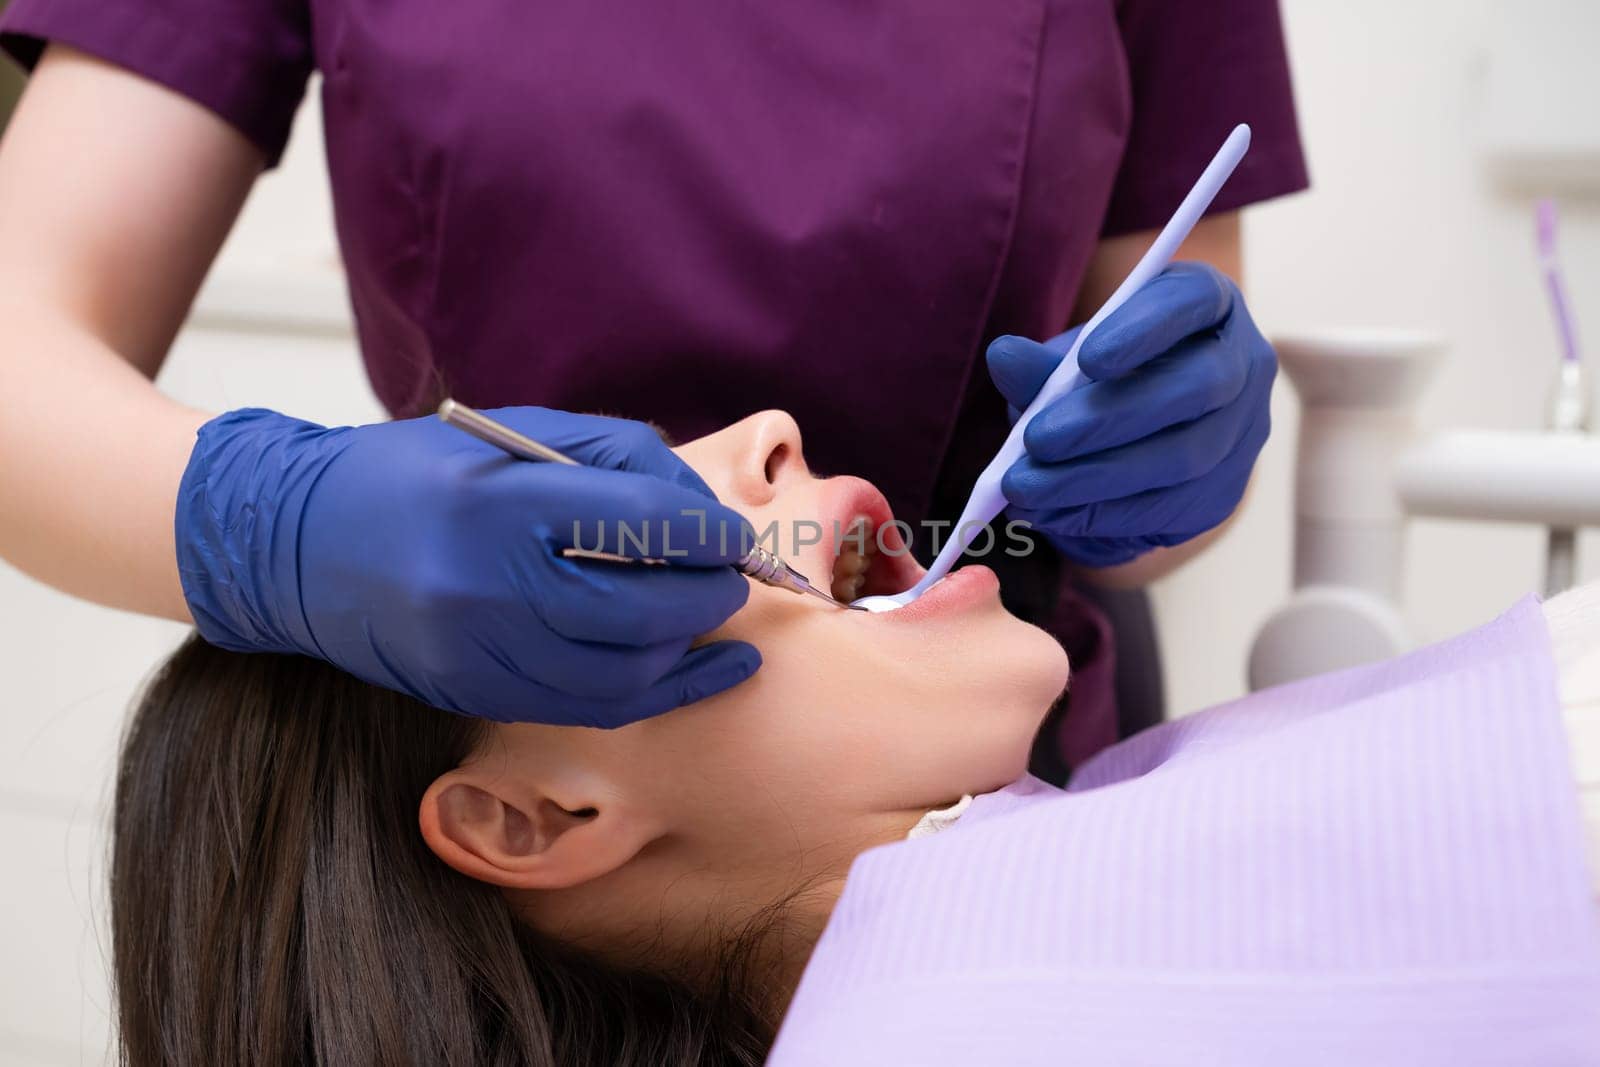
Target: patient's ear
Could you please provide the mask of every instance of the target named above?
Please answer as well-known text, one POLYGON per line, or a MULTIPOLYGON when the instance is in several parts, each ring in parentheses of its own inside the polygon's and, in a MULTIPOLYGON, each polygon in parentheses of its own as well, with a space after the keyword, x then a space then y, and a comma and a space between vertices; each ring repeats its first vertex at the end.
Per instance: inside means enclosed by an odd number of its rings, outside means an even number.
POLYGON ((543 781, 508 773, 503 762, 474 761, 443 774, 431 785, 420 802, 419 824, 426 843, 441 860, 462 874, 496 886, 521 889, 558 889, 579 885, 622 867, 660 832, 654 822, 601 779, 581 771, 567 771, 543 781))

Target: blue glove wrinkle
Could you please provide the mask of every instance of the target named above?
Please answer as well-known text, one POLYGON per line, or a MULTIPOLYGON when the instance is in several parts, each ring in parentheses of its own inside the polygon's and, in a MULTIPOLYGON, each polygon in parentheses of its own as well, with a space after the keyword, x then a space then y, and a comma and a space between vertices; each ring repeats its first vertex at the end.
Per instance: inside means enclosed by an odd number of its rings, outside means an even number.
POLYGON ((1062 463, 1137 442, 1166 429, 1226 410, 1246 390, 1251 370, 1247 363, 1227 346, 1218 347, 1212 339, 1187 338, 1168 353, 1149 362, 1137 376, 1088 383, 1055 400, 1036 415, 1026 428, 1024 439, 1031 459, 1043 463, 1062 463))
POLYGON ((659 566, 633 566, 573 560, 556 560, 537 594, 536 611, 551 630, 570 640, 643 648, 677 636, 709 633, 743 606, 750 593, 750 581, 729 568, 701 571, 659 566), (635 606, 632 617, 599 617, 588 606, 593 599, 580 587, 589 583, 588 571, 607 570, 606 579, 613 583, 614 592, 601 596, 627 601, 635 606))
POLYGON ((588 467, 611 469, 649 475, 671 482, 714 500, 715 496, 700 476, 666 447, 659 434, 647 424, 633 420, 532 407, 506 410, 508 426, 533 435, 543 443, 588 467), (538 432, 523 429, 518 424, 526 420, 536 420, 538 432))
POLYGON ((1061 361, 1064 353, 1055 351, 1041 343, 1013 335, 1006 335, 993 340, 986 350, 986 362, 991 377, 1000 392, 1014 411, 1019 412, 1026 408, 1061 361))
POLYGON ((297 602, 278 602, 248 579, 255 572, 276 573, 296 589, 298 569, 292 540, 270 537, 278 513, 297 510, 332 457, 315 448, 320 427, 261 409, 241 409, 216 418, 200 428, 193 458, 181 479, 176 504, 175 523, 178 529, 196 533, 177 541, 179 578, 198 631, 210 643, 233 651, 315 652, 315 642, 297 602), (306 462, 291 466, 281 453, 292 450, 305 454, 306 462))
POLYGON ((1170 489, 1157 489, 1074 507, 1050 510, 1012 509, 1012 516, 1027 521, 1076 561, 1093 566, 1104 566, 1110 556, 1122 556, 1113 562, 1126 562, 1149 548, 1177 545, 1213 528, 1229 517, 1249 481, 1255 457, 1270 434, 1270 416, 1266 407, 1260 408, 1236 449, 1212 471, 1198 479, 1170 489), (1139 533, 1136 538, 1107 539, 1094 537, 1093 530, 1115 529, 1139 533))
POLYGON ((1094 330, 1079 351, 1079 367, 1086 377, 1097 380, 1121 378, 1173 348, 1184 339, 1216 327, 1230 317, 1237 289, 1231 281, 1211 266, 1195 263, 1173 264, 1136 293, 1094 330))
MULTIPOLYGON (((1182 484, 1202 477, 1224 462, 1245 437, 1257 409, 1251 403, 1229 404, 1196 418, 1150 431, 1132 441, 1060 463, 1042 463, 1029 456, 1017 462, 1007 473, 1001 485, 1012 503, 1031 508, 1064 508, 1182 484)), ((1160 425, 1153 419, 1147 426, 1160 425)))
POLYGON ((512 461, 483 478, 475 498, 480 512, 488 499, 523 527, 518 534, 534 533, 552 552, 564 548, 599 549, 636 558, 667 558, 678 567, 719 568, 735 562, 754 539, 754 531, 741 515, 711 497, 660 476, 643 473, 512 461), (547 501, 537 516, 532 516, 521 506, 534 493, 547 501))

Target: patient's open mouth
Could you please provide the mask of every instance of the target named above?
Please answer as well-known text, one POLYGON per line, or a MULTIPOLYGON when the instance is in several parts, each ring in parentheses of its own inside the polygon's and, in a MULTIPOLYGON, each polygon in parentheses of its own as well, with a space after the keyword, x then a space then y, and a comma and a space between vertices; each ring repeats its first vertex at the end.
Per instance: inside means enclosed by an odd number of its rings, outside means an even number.
POLYGON ((843 533, 834 562, 831 592, 835 599, 847 603, 863 597, 866 581, 880 553, 876 538, 876 531, 870 528, 870 521, 864 514, 855 518, 843 533))
POLYGON ((886 499, 873 485, 859 478, 844 477, 832 479, 823 501, 824 546, 831 569, 830 593, 845 604, 865 596, 891 594, 907 589, 921 577, 922 569, 911 556, 900 527, 896 524, 886 499))

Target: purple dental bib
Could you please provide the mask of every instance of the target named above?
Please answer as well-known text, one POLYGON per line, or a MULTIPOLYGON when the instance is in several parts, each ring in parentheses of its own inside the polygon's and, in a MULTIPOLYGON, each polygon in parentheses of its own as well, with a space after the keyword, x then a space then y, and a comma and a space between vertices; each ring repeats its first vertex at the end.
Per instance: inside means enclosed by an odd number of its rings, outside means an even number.
POLYGON ((928 838, 873 849, 859 857, 799 987, 769 1064, 800 1065, 1286 1065, 1584 1065, 1600 1063, 1600 918, 1591 888, 1546 631, 1537 601, 1529 597, 1490 625, 1400 659, 1271 690, 1144 732, 1089 761, 1064 792, 1030 778, 978 799, 954 827, 928 838))

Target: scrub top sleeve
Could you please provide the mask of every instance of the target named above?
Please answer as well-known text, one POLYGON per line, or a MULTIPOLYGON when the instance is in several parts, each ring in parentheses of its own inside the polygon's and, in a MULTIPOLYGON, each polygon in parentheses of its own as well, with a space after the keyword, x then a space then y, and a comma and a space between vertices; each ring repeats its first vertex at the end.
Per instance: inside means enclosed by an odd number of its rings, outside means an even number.
POLYGON ((1294 105, 1288 60, 1277 0, 1215 0, 1175 3, 1165 0, 1121 0, 1118 15, 1132 96, 1131 130, 1102 229, 1104 237, 1157 228, 1164 224, 1234 125, 1243 122, 1253 127, 1251 148, 1211 207, 1211 213, 1227 212, 1255 202, 1304 189, 1309 183, 1294 105))
POLYGON ((113 63, 167 87, 212 110, 260 148, 270 169, 279 162, 313 65, 309 9, 305 0, 101 0, 12 0, 0 18, 0 47, 29 71, 37 63, 48 41, 60 42, 113 63))

